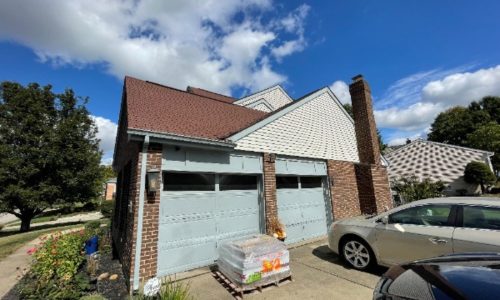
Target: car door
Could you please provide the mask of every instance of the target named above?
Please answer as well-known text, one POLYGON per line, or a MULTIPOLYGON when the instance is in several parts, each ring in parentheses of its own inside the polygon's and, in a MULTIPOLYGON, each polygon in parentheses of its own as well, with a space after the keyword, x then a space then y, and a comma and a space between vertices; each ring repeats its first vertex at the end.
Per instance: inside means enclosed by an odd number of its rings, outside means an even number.
POLYGON ((434 257, 441 255, 453 253, 452 242, 456 208, 451 205, 441 204, 428 204, 413 207, 402 210, 389 215, 387 224, 379 222, 376 227, 376 239, 375 246, 377 250, 380 263, 389 265, 398 264, 414 260, 434 257))
POLYGON ((459 216, 459 225, 455 230, 453 237, 453 249, 455 253, 472 252, 500 252, 500 207, 472 205, 464 205, 460 207, 459 216))

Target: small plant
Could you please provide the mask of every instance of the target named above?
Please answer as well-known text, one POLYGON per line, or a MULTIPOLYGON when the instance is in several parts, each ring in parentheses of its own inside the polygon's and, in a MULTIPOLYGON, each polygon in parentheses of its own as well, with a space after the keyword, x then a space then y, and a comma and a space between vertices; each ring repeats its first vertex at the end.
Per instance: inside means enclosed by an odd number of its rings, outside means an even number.
POLYGON ((438 197, 441 197, 446 185, 441 181, 431 181, 428 177, 420 181, 415 175, 410 177, 403 177, 391 182, 391 186, 394 191, 398 193, 402 200, 406 203, 423 199, 438 197))
POLYGON ((103 201, 100 207, 101 212, 104 217, 109 218, 112 216, 115 203, 114 199, 110 201, 103 201))
POLYGON ((484 163, 476 161, 474 161, 467 164, 464 171, 464 180, 468 183, 475 184, 479 184, 481 188, 481 192, 484 194, 486 191, 486 186, 496 184, 496 178, 495 176, 488 166, 484 163))
POLYGON ((182 282, 173 280, 169 277, 166 278, 162 280, 162 284, 159 291, 157 295, 153 296, 147 296, 143 294, 136 295, 133 299, 136 300, 190 300, 194 297, 191 295, 189 283, 182 282))

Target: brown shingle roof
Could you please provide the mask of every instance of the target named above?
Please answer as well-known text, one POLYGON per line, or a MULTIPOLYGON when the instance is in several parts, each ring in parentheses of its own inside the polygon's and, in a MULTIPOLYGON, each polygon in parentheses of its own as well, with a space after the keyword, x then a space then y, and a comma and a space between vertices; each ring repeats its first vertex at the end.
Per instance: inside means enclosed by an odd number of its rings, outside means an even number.
POLYGON ((127 76, 125 80, 125 89, 127 105, 127 114, 128 128, 186 136, 221 140, 237 132, 266 117, 267 113, 209 98, 127 76))
POLYGON ((224 95, 216 93, 202 89, 189 86, 188 85, 187 91, 190 93, 209 98, 229 103, 232 103, 237 100, 237 99, 224 95))

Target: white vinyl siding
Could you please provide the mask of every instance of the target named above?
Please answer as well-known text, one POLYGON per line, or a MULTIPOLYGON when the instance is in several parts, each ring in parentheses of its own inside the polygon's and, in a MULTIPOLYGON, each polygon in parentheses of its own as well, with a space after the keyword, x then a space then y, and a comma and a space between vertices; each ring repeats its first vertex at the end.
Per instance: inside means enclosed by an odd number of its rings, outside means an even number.
POLYGON ((263 99, 272 106, 272 111, 276 110, 281 107, 293 101, 279 86, 275 86, 270 88, 249 96, 241 99, 233 103, 235 104, 252 108, 265 111, 263 105, 254 105, 263 99))
POLYGON ((352 121, 345 112, 338 101, 333 98, 331 94, 325 90, 310 101, 240 139, 236 141, 237 145, 236 149, 257 152, 267 152, 291 156, 315 158, 341 160, 346 161, 359 162, 354 125, 352 121))

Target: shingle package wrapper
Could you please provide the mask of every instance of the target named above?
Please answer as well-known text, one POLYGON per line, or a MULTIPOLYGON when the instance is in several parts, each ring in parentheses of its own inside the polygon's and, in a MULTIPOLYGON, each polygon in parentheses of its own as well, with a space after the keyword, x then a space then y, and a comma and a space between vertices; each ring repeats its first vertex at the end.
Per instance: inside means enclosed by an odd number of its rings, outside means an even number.
POLYGON ((248 287, 257 286, 279 281, 291 275, 289 263, 289 253, 286 245, 282 242, 272 237, 265 235, 255 235, 248 238, 224 242, 218 247, 219 258, 217 264, 219 271, 230 280, 241 287, 248 287))

